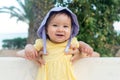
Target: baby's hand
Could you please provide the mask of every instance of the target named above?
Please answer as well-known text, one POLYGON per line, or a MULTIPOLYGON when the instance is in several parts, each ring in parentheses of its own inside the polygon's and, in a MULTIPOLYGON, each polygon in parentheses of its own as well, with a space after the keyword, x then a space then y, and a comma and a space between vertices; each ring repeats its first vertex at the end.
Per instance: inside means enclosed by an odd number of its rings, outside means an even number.
POLYGON ((34 47, 32 46, 34 45, 28 44, 25 46, 25 58, 29 59, 30 60, 34 60, 38 57, 38 53, 34 47))

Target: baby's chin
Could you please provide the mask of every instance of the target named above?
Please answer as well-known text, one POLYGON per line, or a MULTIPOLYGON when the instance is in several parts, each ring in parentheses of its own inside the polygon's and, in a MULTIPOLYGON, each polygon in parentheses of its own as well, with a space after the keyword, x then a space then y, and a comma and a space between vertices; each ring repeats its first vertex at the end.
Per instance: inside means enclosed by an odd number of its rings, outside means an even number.
POLYGON ((52 41, 54 43, 58 44, 66 42, 68 40, 55 40, 57 41, 53 40, 49 40, 52 41))

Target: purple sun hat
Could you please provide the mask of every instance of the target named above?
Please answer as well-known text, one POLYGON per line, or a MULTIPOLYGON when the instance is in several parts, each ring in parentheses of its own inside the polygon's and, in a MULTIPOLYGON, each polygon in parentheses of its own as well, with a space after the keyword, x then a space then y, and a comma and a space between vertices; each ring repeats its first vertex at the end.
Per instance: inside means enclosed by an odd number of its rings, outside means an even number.
POLYGON ((50 13, 54 11, 55 12, 56 11, 57 12, 63 10, 65 10, 69 12, 71 16, 72 20, 72 30, 70 38, 67 45, 65 49, 65 53, 66 51, 67 53, 70 46, 71 38, 76 36, 78 34, 79 30, 79 26, 77 18, 75 14, 70 10, 66 7, 55 7, 51 9, 44 18, 39 28, 38 27, 37 35, 41 38, 43 39, 43 43, 44 47, 43 45, 43 51, 45 55, 47 51, 46 50, 46 34, 45 27, 47 20, 50 15, 50 13))

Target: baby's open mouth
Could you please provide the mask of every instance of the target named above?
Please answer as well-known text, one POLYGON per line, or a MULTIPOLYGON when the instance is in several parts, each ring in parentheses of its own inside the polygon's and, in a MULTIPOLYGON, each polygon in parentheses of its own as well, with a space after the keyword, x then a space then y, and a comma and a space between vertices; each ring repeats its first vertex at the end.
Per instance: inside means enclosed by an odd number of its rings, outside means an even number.
POLYGON ((62 34, 56 34, 56 36, 65 36, 62 34))

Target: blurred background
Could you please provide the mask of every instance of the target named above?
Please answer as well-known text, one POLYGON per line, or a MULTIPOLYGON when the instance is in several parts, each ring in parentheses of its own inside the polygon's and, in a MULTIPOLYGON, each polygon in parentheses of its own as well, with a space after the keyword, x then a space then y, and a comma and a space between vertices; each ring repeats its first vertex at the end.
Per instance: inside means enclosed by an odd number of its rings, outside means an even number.
MULTIPOLYGON (((87 43, 97 52, 102 56, 100 57, 119 57, 120 55, 120 0, 74 0, 0 0, 0 54, 5 54, 2 52, 7 51, 9 52, 5 52, 6 54, 10 52, 9 51, 14 51, 23 49, 26 44, 29 43, 34 44, 35 39, 38 38, 36 32, 42 20, 51 7, 56 6, 63 6, 67 7, 73 11, 77 16, 79 21, 80 29, 78 36, 77 34, 77 38, 79 41, 83 41, 87 43)), ((12 55, 13 52, 11 52, 12 55)))

